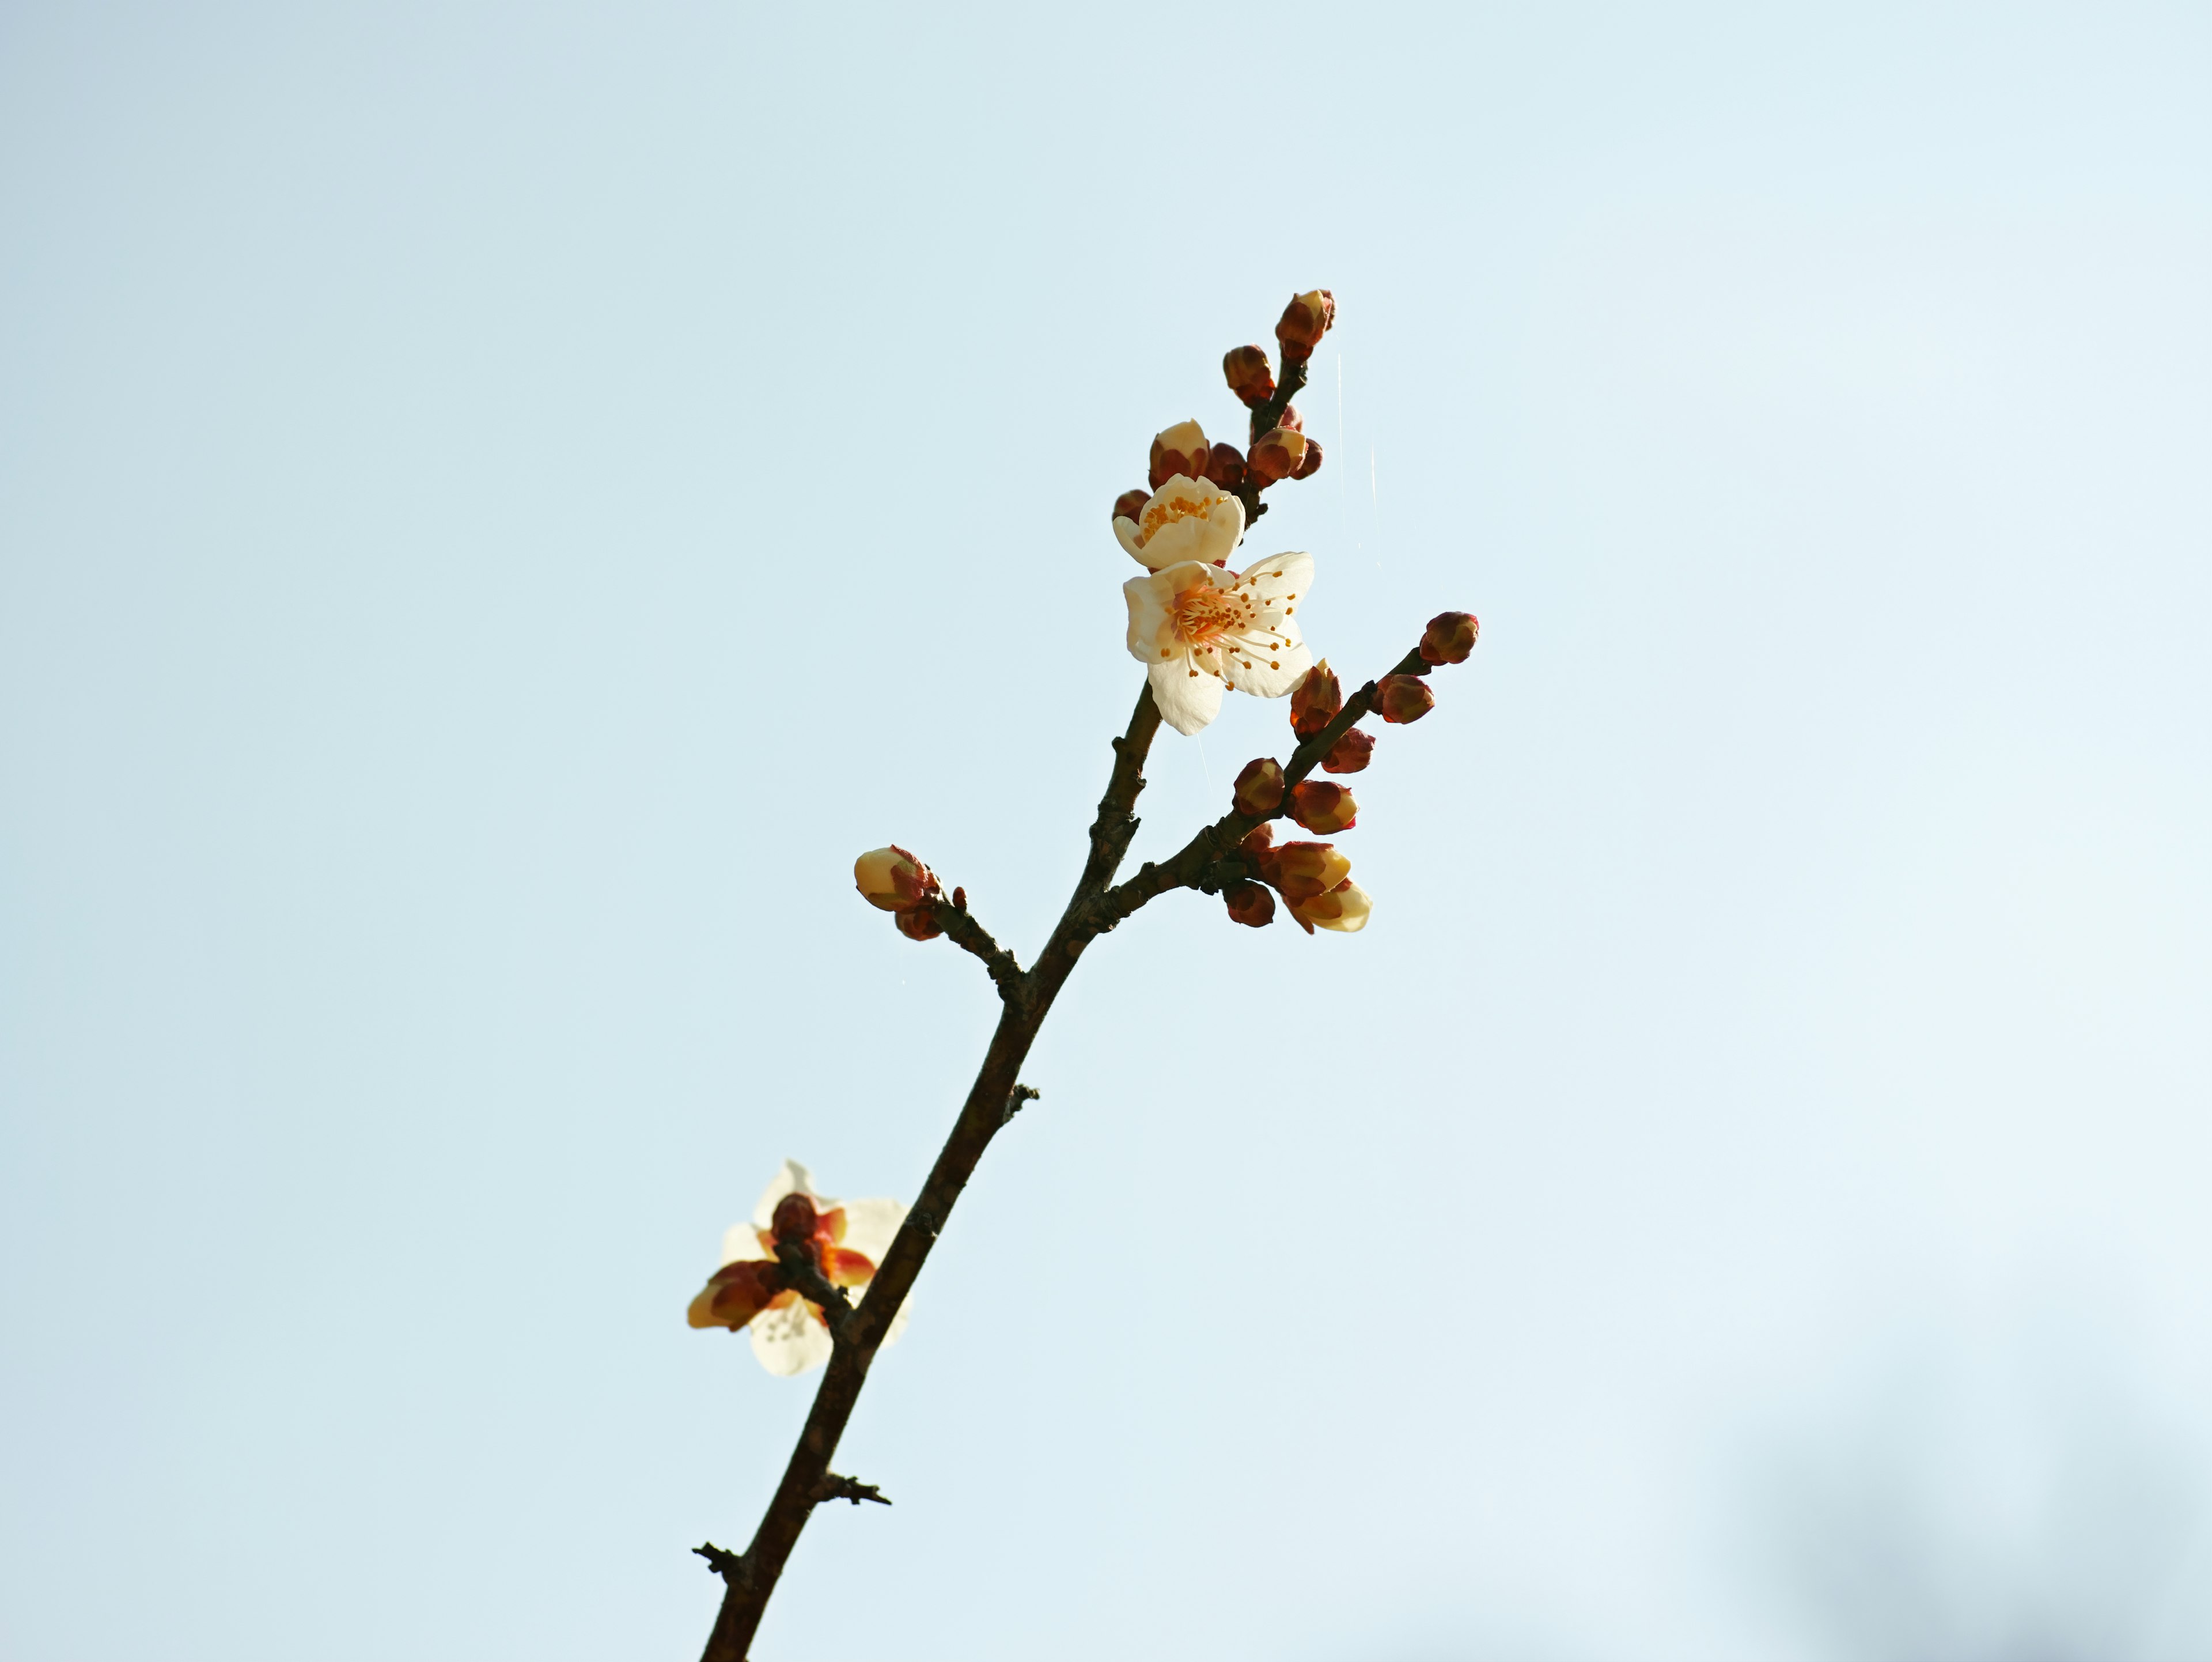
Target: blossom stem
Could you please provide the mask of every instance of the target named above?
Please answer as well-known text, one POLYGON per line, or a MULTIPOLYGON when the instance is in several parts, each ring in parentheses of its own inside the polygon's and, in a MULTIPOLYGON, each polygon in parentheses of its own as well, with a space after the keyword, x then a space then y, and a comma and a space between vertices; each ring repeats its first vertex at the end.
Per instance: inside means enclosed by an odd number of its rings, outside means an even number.
MULTIPOLYGON (((1306 386, 1309 376, 1309 362, 1304 360, 1283 365, 1283 376, 1274 393, 1252 410, 1249 424, 1249 441, 1255 444, 1277 426, 1294 396, 1306 386)), ((1243 503, 1248 527, 1268 510, 1260 496, 1265 484, 1249 475, 1233 493, 1243 503)))

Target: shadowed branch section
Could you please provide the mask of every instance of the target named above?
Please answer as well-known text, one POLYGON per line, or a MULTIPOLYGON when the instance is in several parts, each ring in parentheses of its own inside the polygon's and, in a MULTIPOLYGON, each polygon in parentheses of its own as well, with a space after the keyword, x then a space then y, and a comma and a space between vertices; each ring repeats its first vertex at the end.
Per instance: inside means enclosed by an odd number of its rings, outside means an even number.
POLYGON ((1005 948, 971 916, 966 906, 964 889, 956 889, 951 898, 939 898, 933 904, 933 916, 938 925, 951 941, 981 960, 1004 1000, 1020 997, 1024 985, 1024 975, 1015 955, 1005 948))

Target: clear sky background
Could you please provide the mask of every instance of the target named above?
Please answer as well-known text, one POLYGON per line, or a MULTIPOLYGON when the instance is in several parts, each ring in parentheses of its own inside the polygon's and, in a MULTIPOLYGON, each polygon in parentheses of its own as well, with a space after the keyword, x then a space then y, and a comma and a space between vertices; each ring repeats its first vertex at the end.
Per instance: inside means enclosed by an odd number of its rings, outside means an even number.
MULTIPOLYGON (((839 1194, 912 1196, 979 1058, 995 1001, 972 959, 904 941, 850 892, 852 855, 893 838, 919 849, 1025 956, 1058 912, 1134 687, 1107 509, 1171 421, 1236 431, 1217 362, 1316 283, 1341 307, 1304 408, 1329 459, 1248 545, 1316 554, 1310 638, 1352 678, 1372 674, 1448 606, 1480 613, 1483 642, 1419 728, 1385 731, 1346 846, 1377 910, 1357 939, 1234 928, 1209 898, 1169 898, 1088 955, 1024 1076, 1044 1093, 989 1154, 839 1456, 897 1504, 817 1518, 759 1641, 763 1660, 1419 1662, 2162 1662, 2212 1656, 2212 15, 2203 7, 1095 8, 518 3, 12 4, 0 25, 0 1652, 27 1662, 691 1656, 718 1592, 690 1547, 747 1538, 810 1395, 682 1317, 721 1239, 787 1154, 839 1194)), ((1135 857, 1173 848, 1285 734, 1283 707, 1239 699, 1200 742, 1162 735, 1135 857)))

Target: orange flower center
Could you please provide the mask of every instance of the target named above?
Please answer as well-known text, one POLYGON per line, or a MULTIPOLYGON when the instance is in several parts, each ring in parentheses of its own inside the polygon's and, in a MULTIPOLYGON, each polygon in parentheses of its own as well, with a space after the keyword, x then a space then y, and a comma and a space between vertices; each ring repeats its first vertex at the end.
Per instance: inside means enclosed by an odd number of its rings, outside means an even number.
POLYGON ((1206 648, 1223 638, 1243 635, 1251 629, 1257 612, 1254 602, 1237 589, 1223 590, 1203 580, 1177 593, 1173 615, 1176 633, 1193 648, 1206 648))
POLYGON ((1136 538, 1139 547, 1146 545, 1163 528, 1187 519, 1206 519, 1213 499, 1184 490, 1171 495, 1157 495, 1142 513, 1136 538))

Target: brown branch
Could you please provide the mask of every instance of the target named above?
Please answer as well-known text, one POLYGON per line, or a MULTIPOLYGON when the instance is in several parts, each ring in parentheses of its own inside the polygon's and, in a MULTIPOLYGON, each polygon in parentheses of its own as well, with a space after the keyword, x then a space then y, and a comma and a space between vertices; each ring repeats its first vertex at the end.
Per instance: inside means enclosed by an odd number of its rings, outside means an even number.
MULTIPOLYGON (((1307 385, 1309 375, 1309 361, 1284 364, 1282 379, 1273 393, 1251 409, 1248 448, 1279 424, 1281 415, 1290 406, 1292 398, 1307 385)), ((1249 471, 1245 479, 1233 493, 1243 503, 1248 527, 1268 510, 1260 496, 1266 486, 1250 477, 1249 471)))
POLYGON ((1023 971, 1015 956, 999 944, 969 912, 964 903, 964 891, 956 890, 953 898, 939 898, 933 902, 933 915, 939 926, 951 941, 981 960, 1004 1000, 1018 997, 1023 984, 1023 971))
MULTIPOLYGON (((1139 692, 1126 734, 1114 741, 1115 761, 1091 831, 1091 852, 1073 894, 1032 970, 1016 973, 1017 993, 1006 995, 988 1052, 942 1151, 857 1306, 842 1318, 836 1306, 824 1305, 836 1343, 800 1436, 750 1544, 742 1555, 703 1554, 726 1586, 702 1662, 743 1662, 770 1597, 811 1512, 891 1316, 901 1307, 987 1146, 1024 1096, 1017 1077, 1043 1020, 1083 949, 1101 931, 1096 913, 1138 827, 1133 807, 1145 783, 1141 770, 1161 721, 1148 685, 1139 692)), ((803 1274, 785 1260, 798 1290, 811 1298, 803 1274)), ((828 1287, 809 1255, 805 1265, 828 1287)))
POLYGON ((830 1282, 819 1268, 816 1248, 812 1241, 779 1241, 775 1251, 788 1288, 820 1308, 836 1343, 842 1344, 848 1338, 855 1311, 845 1288, 830 1282))
MULTIPOLYGON (((1285 769, 1285 807, 1270 814, 1230 813, 1196 833, 1188 843, 1166 861, 1146 864, 1133 879, 1101 894, 1095 906, 1099 932, 1109 930, 1151 900, 1175 887, 1202 887, 1216 866, 1231 856, 1243 837, 1260 825, 1286 813, 1291 788, 1305 778, 1350 728, 1371 710, 1377 684, 1370 679, 1346 698, 1340 713, 1325 728, 1297 746, 1285 769)), ((1432 667, 1415 648, 1388 673, 1425 676, 1432 667)))
POLYGON ((842 1498, 856 1506, 864 1501, 886 1505, 892 1504, 877 1485, 865 1483, 848 1476, 826 1472, 813 1488, 814 1499, 818 1505, 842 1498))

